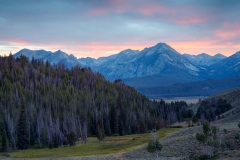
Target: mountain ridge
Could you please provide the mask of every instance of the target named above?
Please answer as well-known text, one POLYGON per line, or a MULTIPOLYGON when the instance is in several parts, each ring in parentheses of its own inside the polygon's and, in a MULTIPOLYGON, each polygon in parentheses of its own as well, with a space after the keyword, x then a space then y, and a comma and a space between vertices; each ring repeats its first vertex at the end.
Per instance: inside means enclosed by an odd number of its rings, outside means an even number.
POLYGON ((151 47, 147 47, 140 51, 138 50, 127 49, 115 54, 105 57, 100 57, 96 59, 90 57, 77 59, 74 55, 70 55, 60 50, 53 52, 42 50, 33 51, 26 49, 21 50, 14 55, 15 58, 20 57, 21 53, 30 59, 33 57, 37 59, 41 59, 44 61, 48 61, 53 64, 63 63, 68 68, 78 65, 84 67, 89 67, 93 70, 100 73, 109 80, 113 81, 117 79, 122 79, 127 84, 136 88, 162 86, 168 86, 179 83, 190 83, 209 79, 226 78, 240 75, 240 52, 237 52, 231 56, 227 57, 219 53, 213 56, 203 53, 196 56, 185 54, 182 55, 170 46, 165 43, 159 43, 151 47))

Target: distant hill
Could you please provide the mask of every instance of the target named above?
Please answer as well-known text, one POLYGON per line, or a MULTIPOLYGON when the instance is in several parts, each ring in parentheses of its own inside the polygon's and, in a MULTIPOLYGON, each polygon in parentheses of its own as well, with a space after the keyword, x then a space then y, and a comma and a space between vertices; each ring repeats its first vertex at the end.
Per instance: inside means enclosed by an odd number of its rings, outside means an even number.
POLYGON ((216 79, 211 79, 200 81, 188 83, 180 83, 172 85, 166 86, 146 87, 138 87, 137 90, 146 95, 150 98, 157 98, 166 97, 164 98, 173 97, 178 97, 199 96, 210 96, 212 95, 228 89, 235 88, 240 86, 240 75, 232 77, 228 78, 216 79))

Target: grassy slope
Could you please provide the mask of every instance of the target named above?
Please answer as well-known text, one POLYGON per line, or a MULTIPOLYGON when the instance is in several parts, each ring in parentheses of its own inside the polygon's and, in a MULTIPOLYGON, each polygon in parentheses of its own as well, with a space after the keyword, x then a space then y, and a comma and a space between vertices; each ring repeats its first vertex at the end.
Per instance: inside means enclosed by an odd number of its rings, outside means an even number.
MULTIPOLYGON (((140 148, 153 138, 152 134, 151 133, 148 133, 144 134, 139 134, 123 136, 118 136, 106 137, 104 141, 100 142, 94 137, 89 138, 87 144, 83 144, 79 143, 74 147, 61 147, 54 149, 31 149, 19 151, 14 152, 10 153, 10 156, 16 158, 37 158, 50 157, 54 158, 65 157, 91 156, 95 156, 125 152, 140 148)), ((162 129, 156 132, 157 134, 157 138, 160 139, 172 133, 181 130, 178 128, 165 128, 167 129, 162 129)))

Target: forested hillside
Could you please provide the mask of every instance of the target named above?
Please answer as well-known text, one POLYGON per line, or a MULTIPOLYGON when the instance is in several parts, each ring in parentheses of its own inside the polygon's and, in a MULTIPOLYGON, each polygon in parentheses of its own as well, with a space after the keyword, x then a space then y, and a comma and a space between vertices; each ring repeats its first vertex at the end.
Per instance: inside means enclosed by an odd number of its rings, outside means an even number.
POLYGON ((163 101, 158 102, 154 101, 150 101, 147 97, 139 93, 133 88, 125 85, 121 80, 117 80, 113 83, 108 82, 101 74, 92 71, 88 68, 82 68, 78 66, 68 69, 61 64, 52 67, 49 62, 45 62, 33 59, 29 61, 24 55, 16 59, 11 55, 7 57, 0 57, 0 147, 0 151, 5 151, 28 148, 34 145, 40 148, 50 147, 49 148, 61 146, 65 144, 72 144, 70 140, 78 138, 87 144, 87 137, 96 135, 101 140, 106 135, 122 135, 138 133, 144 133, 154 129, 158 129, 178 121, 182 121, 184 117, 192 116, 187 110, 187 104, 184 102, 179 102, 168 104, 163 101))

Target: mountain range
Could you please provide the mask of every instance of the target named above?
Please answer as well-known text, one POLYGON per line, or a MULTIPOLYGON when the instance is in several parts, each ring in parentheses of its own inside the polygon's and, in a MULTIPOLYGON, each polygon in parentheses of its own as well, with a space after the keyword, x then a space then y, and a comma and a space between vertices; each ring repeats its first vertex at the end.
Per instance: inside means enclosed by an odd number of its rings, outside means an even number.
POLYGON ((41 59, 44 61, 48 61, 53 64, 63 63, 68 68, 78 65, 85 67, 89 67, 93 70, 101 73, 107 80, 113 81, 116 79, 122 79, 127 84, 136 88, 136 89, 150 87, 150 88, 164 86, 168 86, 179 83, 184 84, 199 81, 203 81, 208 79, 225 78, 236 76, 240 74, 240 52, 237 52, 231 56, 227 57, 219 53, 213 56, 204 53, 197 55, 181 54, 165 43, 159 43, 154 46, 146 48, 141 51, 128 49, 107 57, 102 57, 95 59, 90 57, 78 59, 75 57, 59 50, 55 52, 53 52, 42 50, 32 50, 24 49, 16 53, 13 57, 20 57, 20 55, 24 55, 31 60, 32 58, 41 59))
POLYGON ((23 49, 21 50, 15 54, 14 55, 15 58, 19 58, 22 54, 23 55, 29 58, 29 60, 32 60, 32 58, 39 59, 43 59, 41 60, 46 61, 48 60, 53 66, 53 64, 57 64, 61 63, 65 65, 68 68, 70 68, 80 64, 75 56, 66 54, 66 53, 59 50, 55 52, 48 51, 42 50, 35 50, 23 49))

